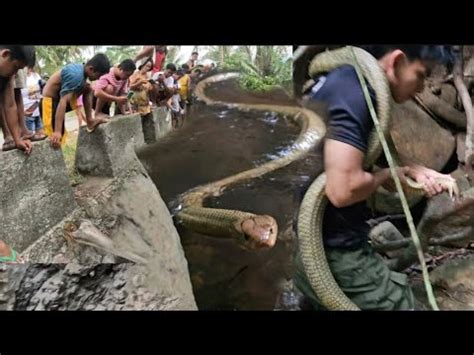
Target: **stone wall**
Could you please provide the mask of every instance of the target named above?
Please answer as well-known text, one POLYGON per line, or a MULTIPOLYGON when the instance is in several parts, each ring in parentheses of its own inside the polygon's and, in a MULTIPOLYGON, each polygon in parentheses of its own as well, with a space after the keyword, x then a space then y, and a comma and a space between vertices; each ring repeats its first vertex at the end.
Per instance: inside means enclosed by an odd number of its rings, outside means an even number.
POLYGON ((171 119, 166 110, 159 108, 148 119, 135 115, 114 117, 109 123, 101 125, 91 134, 81 127, 76 152, 76 168, 85 177, 85 181, 73 189, 70 185, 61 151, 51 149, 49 140, 34 144, 33 153, 28 157, 18 150, 0 154, 0 167, 1 223, 0 238, 22 253, 29 263, 53 263, 49 265, 31 265, 9 273, 8 290, 0 292, 7 295, 3 305, 11 309, 197 309, 190 280, 187 263, 178 234, 170 214, 156 187, 137 158, 135 151, 147 142, 152 143, 171 130, 171 119), (93 242, 86 246, 70 238, 84 224, 92 226, 95 233, 113 247, 102 249, 93 242), (126 255, 138 255, 142 262, 130 263, 126 255))

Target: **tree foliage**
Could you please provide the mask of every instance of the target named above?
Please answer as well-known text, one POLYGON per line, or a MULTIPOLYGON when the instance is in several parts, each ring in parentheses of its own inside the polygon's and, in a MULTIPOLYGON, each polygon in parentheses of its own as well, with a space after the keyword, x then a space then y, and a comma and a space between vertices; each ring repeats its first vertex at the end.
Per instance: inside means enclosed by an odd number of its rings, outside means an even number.
POLYGON ((212 46, 205 57, 216 62, 225 70, 235 70, 241 72, 243 75, 240 81, 241 86, 248 90, 261 91, 268 90, 277 85, 291 88, 292 78, 292 58, 291 47, 285 46, 212 46))

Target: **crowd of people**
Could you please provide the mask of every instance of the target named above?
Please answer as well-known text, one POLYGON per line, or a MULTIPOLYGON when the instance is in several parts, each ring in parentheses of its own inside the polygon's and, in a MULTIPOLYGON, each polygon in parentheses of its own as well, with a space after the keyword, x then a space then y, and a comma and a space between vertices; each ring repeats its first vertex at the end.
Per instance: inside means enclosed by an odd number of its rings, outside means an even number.
MULTIPOLYGON (((172 113, 172 124, 175 129, 183 124, 187 108, 191 103, 191 93, 193 85, 199 76, 213 69, 214 65, 198 65, 199 52, 193 52, 188 61, 178 66, 173 63, 166 63, 167 45, 146 46, 133 58, 125 59, 115 65, 111 65, 108 57, 101 53, 95 55, 85 63, 69 63, 54 73, 46 80, 35 71, 36 53, 34 46, 10 45, 0 45, 0 122, 4 138, 3 151, 18 149, 30 154, 33 142, 49 138, 53 148, 57 149, 65 144, 67 137, 65 126, 66 112, 75 111, 79 125, 86 125, 86 131, 92 133, 98 125, 108 122, 114 115, 137 113, 144 115, 149 115, 154 107, 166 107, 172 113), (112 114, 111 109, 112 103, 115 107, 112 114)), ((18 262, 16 252, 0 240, 0 262, 18 262)))

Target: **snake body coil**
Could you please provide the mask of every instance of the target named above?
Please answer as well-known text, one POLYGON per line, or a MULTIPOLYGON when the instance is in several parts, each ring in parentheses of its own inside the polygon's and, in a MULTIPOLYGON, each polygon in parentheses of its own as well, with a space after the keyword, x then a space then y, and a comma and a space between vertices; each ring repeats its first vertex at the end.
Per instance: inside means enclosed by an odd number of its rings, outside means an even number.
POLYGON ((288 150, 288 154, 279 158, 245 171, 208 184, 199 186, 186 192, 181 196, 182 208, 176 215, 177 219, 187 228, 211 236, 235 239, 243 248, 254 249, 272 247, 276 241, 278 230, 277 224, 273 217, 265 215, 261 216, 242 211, 207 208, 202 205, 207 197, 221 195, 225 189, 240 182, 258 177, 285 166, 303 157, 320 142, 326 131, 324 121, 313 111, 297 106, 291 106, 260 104, 231 103, 213 100, 206 95, 204 91, 207 86, 213 83, 238 77, 238 73, 228 73, 211 76, 199 82, 194 92, 201 100, 210 105, 227 105, 240 110, 248 110, 269 111, 287 115, 295 121, 301 128, 300 134, 297 139, 288 150))
MULTIPOLYGON (((323 119, 314 112, 300 107, 232 103, 232 107, 245 110, 260 110, 277 112, 291 116, 301 126, 301 133, 287 155, 254 168, 206 185, 198 186, 182 195, 183 209, 175 216, 188 228, 212 236, 232 238, 246 248, 253 249, 271 247, 275 244, 277 233, 277 224, 271 216, 258 216, 246 212, 231 210, 207 208, 203 206, 204 199, 210 196, 219 196, 225 189, 234 184, 257 177, 285 166, 303 157, 320 142, 326 131, 323 119)), ((325 254, 322 235, 322 223, 324 210, 327 203, 325 192, 326 174, 322 173, 311 185, 303 198, 298 217, 298 233, 299 247, 304 268, 313 289, 325 307, 332 310, 358 310, 357 306, 344 294, 337 284, 331 272, 325 254)), ((331 71, 343 65, 353 65, 353 50, 364 76, 376 93, 377 99, 377 114, 382 132, 388 137, 390 118, 390 111, 392 98, 385 73, 373 56, 358 47, 346 47, 317 55, 310 64, 309 71, 311 76, 331 71)), ((368 138, 368 147, 364 162, 364 168, 369 170, 383 151, 374 128, 368 138)), ((210 99, 204 93, 205 87, 211 83, 236 77, 238 74, 223 74, 213 76, 202 81, 196 87, 195 94, 208 104, 230 104, 210 99)), ((422 186, 410 182, 416 195, 423 195, 422 186)))
MULTIPOLYGON (((342 291, 337 284, 328 265, 324 249, 322 234, 322 225, 324 210, 327 203, 325 192, 326 174, 322 173, 311 185, 305 195, 300 208, 298 219, 298 239, 300 252, 305 271, 313 289, 324 306, 332 310, 357 310, 358 308, 342 291)), ((360 48, 354 48, 363 73, 365 77, 377 94, 377 112, 383 132, 388 134, 391 100, 390 92, 385 74, 375 58, 360 48)), ((330 71, 347 64, 353 65, 353 57, 348 46, 329 52, 325 52, 316 56, 311 63, 309 70, 311 76, 330 71)), ((368 168, 374 163, 381 153, 382 149, 374 129, 369 136, 367 153, 364 162, 364 167, 368 168)))

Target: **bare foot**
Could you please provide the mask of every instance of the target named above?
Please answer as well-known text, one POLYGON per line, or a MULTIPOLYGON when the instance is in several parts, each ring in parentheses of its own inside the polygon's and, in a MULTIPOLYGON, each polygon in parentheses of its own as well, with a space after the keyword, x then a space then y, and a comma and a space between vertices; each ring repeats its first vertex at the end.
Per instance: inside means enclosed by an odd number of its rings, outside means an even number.
POLYGON ((24 131, 26 132, 22 132, 22 134, 21 139, 24 140, 30 140, 35 134, 34 132, 28 131, 24 131))
POLYGON ((94 113, 94 118, 97 119, 103 117, 111 117, 102 112, 97 112, 99 113, 94 113))
POLYGON ((16 145, 12 137, 9 137, 5 139, 2 147, 2 151, 7 151, 12 150, 16 148, 16 145))
POLYGON ((91 133, 95 130, 97 126, 103 123, 106 123, 110 121, 111 120, 105 117, 107 116, 103 115, 98 115, 92 122, 91 124, 88 123, 86 128, 87 132, 91 133))
POLYGON ((47 138, 47 135, 46 134, 37 132, 37 134, 36 132, 32 138, 31 136, 31 141, 41 141, 47 138))

